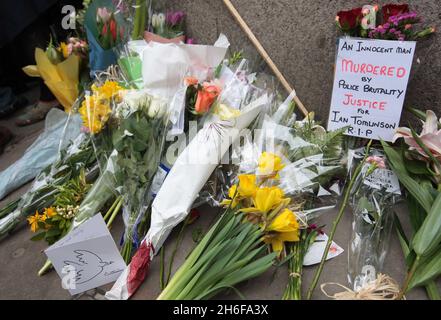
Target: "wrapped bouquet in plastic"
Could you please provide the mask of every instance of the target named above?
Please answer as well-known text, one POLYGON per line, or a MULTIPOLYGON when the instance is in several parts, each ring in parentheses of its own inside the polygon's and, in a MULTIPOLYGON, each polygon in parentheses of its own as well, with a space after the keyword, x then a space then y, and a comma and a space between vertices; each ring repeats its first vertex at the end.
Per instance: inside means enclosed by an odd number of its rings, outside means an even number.
POLYGON ((152 204, 151 226, 132 262, 122 274, 112 289, 106 296, 110 299, 128 299, 136 290, 144 280, 151 260, 161 247, 174 227, 183 221, 188 214, 199 193, 231 145, 240 135, 242 130, 248 127, 271 101, 270 97, 264 91, 249 85, 246 78, 238 79, 235 73, 226 83, 220 96, 205 118, 203 126, 178 158, 164 182, 152 204), (238 85, 245 90, 231 90, 238 85))
MULTIPOLYGON (((353 211, 352 233, 349 245, 348 264, 348 280, 354 290, 358 291, 367 285, 375 281, 383 269, 384 262, 387 255, 394 221, 394 214, 393 209, 397 202, 401 200, 400 186, 397 176, 389 169, 386 158, 383 152, 377 149, 371 149, 361 174, 355 183, 351 197, 351 203, 353 211), (365 175, 373 163, 377 167, 370 175, 365 175)), ((364 150, 356 150, 353 154, 352 167, 351 172, 364 157, 364 150)))

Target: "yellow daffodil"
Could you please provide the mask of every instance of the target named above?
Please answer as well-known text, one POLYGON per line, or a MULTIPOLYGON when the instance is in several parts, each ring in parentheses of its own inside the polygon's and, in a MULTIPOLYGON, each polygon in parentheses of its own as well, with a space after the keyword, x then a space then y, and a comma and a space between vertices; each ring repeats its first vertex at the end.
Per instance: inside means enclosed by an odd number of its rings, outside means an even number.
POLYGON ((272 177, 278 178, 278 173, 283 169, 285 165, 282 163, 282 159, 278 156, 272 153, 264 152, 259 159, 258 167, 260 175, 270 176, 274 176, 272 177))
POLYGON ((230 206, 234 208, 238 205, 241 200, 248 198, 253 198, 255 195, 257 190, 256 179, 256 175, 239 175, 239 185, 234 185, 229 189, 229 193, 228 195, 230 199, 224 200, 221 204, 224 206, 230 206))
POLYGON ((43 222, 46 220, 46 216, 44 215, 40 215, 38 211, 36 211, 36 212, 33 216, 29 216, 27 219, 28 222, 31 228, 31 231, 35 233, 39 228, 38 222, 43 222))
POLYGON ((261 212, 266 213, 275 208, 283 201, 284 193, 280 188, 276 187, 265 187, 257 190, 256 195, 254 199, 254 203, 257 210, 261 212))
POLYGON ((295 215, 291 210, 285 209, 274 219, 266 229, 267 232, 269 232, 265 237, 265 242, 272 245, 273 251, 278 252, 282 252, 285 242, 295 242, 299 241, 299 224, 295 215))
POLYGON ((280 188, 276 187, 264 187, 257 189, 256 193, 253 199, 254 207, 242 209, 241 211, 247 213, 255 213, 257 212, 265 214, 285 203, 287 205, 290 200, 284 197, 284 193, 280 188))
POLYGON ((251 198, 252 196, 253 198, 256 193, 257 189, 256 180, 256 176, 254 175, 241 175, 237 178, 239 178, 238 192, 240 197, 251 198))
POLYGON ((51 208, 46 208, 44 212, 44 214, 47 218, 51 218, 57 215, 57 213, 53 207, 49 207, 51 208))
POLYGON ((230 199, 226 199, 221 202, 221 205, 225 207, 229 207, 234 208, 237 206, 240 201, 238 198, 237 193, 237 185, 234 185, 230 187, 228 195, 230 199))
POLYGON ((62 54, 64 59, 67 59, 69 56, 69 52, 67 44, 65 42, 61 42, 60 45, 59 50, 62 54))

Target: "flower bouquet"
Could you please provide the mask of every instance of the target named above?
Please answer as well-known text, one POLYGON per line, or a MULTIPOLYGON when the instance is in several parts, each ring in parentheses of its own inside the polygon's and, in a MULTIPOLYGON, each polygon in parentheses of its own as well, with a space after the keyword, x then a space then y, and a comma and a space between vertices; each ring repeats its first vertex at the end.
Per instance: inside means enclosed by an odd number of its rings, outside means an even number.
POLYGON ((399 5, 389 4, 380 8, 377 6, 366 6, 346 11, 339 11, 336 17, 336 23, 338 28, 346 35, 356 37, 387 40, 412 41, 426 37, 435 32, 434 27, 424 27, 421 31, 415 26, 422 22, 422 18, 415 12, 410 12, 410 7, 406 4, 399 5))
POLYGON ((36 65, 23 67, 23 72, 32 77, 41 77, 47 86, 65 109, 69 113, 72 107, 79 96, 79 86, 81 70, 87 65, 88 45, 85 41, 74 37, 70 37, 67 42, 61 42, 58 46, 53 43, 52 38, 45 51, 39 48, 35 49, 35 57, 36 65))
POLYGON ((162 43, 181 43, 185 42, 186 38, 184 33, 184 29, 185 13, 181 11, 175 11, 177 12, 157 13, 153 14, 151 21, 151 26, 152 32, 146 30, 144 34, 144 39, 148 42, 152 41, 162 43))
MULTIPOLYGON (((400 186, 397 178, 393 172, 388 168, 385 156, 381 150, 371 149, 368 157, 360 175, 354 185, 351 200, 353 211, 352 233, 349 245, 348 264, 348 280, 356 293, 376 281, 378 276, 382 271, 383 265, 388 251, 394 218, 393 209, 401 197, 400 186), (368 176, 366 174, 371 165, 375 165, 377 169, 368 176)), ((352 161, 352 172, 364 157, 364 150, 355 151, 352 161)))
MULTIPOLYGON (((200 191, 207 181, 232 143, 240 136, 240 131, 248 127, 270 101, 268 95, 256 88, 250 89, 246 92, 240 91, 245 96, 236 96, 236 101, 243 101, 237 110, 226 106, 228 96, 224 96, 224 92, 230 91, 224 88, 221 95, 215 105, 206 116, 203 127, 179 156, 168 175, 154 200, 152 206, 151 227, 132 260, 132 262, 122 274, 112 289, 106 296, 110 299, 128 299, 136 290, 145 278, 148 267, 155 253, 157 253, 173 228, 185 219, 189 212, 200 191), (229 119, 221 116, 221 110, 226 114, 227 110, 231 110, 229 119), (187 178, 190 172, 192 179, 187 178)), ((238 85, 232 80, 226 87, 231 84, 238 85)))
MULTIPOLYGON (((91 142, 86 136, 80 135, 69 144, 66 148, 61 151, 58 159, 54 164, 49 166, 38 175, 30 190, 25 193, 19 200, 1 210, 0 231, 0 237, 6 236, 11 231, 22 221, 30 215, 34 215, 35 219, 31 222, 44 222, 37 212, 43 212, 47 208, 53 206, 62 189, 71 181, 78 179, 83 172, 86 176, 86 179, 89 183, 96 178, 96 166, 97 162, 91 142)), ((34 223, 34 232, 38 225, 34 223)))
POLYGON ((124 20, 121 13, 115 10, 114 6, 111 0, 94 0, 89 6, 85 15, 85 27, 88 40, 90 47, 90 52, 89 56, 91 73, 92 75, 98 71, 104 71, 110 66, 116 64, 117 58, 114 48, 115 48, 124 42, 127 29, 124 24, 124 20))
POLYGON ((301 300, 303 266, 305 257, 309 249, 314 243, 321 232, 315 221, 322 214, 336 206, 340 193, 340 183, 343 177, 342 150, 343 135, 344 129, 329 133, 315 122, 312 114, 302 121, 297 121, 294 112, 295 106, 292 102, 291 94, 284 103, 279 106, 274 114, 265 118, 261 128, 261 133, 254 146, 244 148, 243 155, 245 160, 240 164, 240 172, 255 172, 264 177, 276 177, 279 186, 290 201, 289 207, 293 212, 295 218, 299 225, 295 241, 287 241, 284 245, 283 236, 273 238, 273 250, 278 252, 278 259, 281 264, 288 262, 290 278, 282 299, 289 300, 301 300), (260 161, 256 161, 256 149, 258 154, 263 152, 260 161))
POLYGON ((400 240, 406 260, 408 272, 401 291, 400 298, 404 296, 408 291, 416 287, 425 286, 430 299, 439 300, 440 296, 435 280, 440 276, 441 272, 440 264, 441 260, 441 221, 439 214, 441 207, 440 178, 441 168, 441 122, 439 122, 435 113, 429 110, 425 114, 420 111, 411 109, 423 122, 423 130, 419 135, 413 128, 398 128, 395 140, 403 139, 401 147, 395 148, 383 142, 384 150, 388 158, 390 165, 405 189, 412 229, 411 237, 408 237, 401 226, 400 220, 396 217, 397 228, 400 240))

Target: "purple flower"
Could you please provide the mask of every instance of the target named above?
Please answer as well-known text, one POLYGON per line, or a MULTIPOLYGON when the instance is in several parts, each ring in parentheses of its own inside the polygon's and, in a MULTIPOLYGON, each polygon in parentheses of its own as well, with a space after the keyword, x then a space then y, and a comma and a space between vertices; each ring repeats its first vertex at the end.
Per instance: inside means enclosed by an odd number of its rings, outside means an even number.
POLYGON ((197 41, 193 38, 189 38, 186 40, 186 44, 192 45, 197 44, 197 41))
POLYGON ((181 11, 178 11, 174 12, 168 12, 166 16, 166 20, 167 24, 173 27, 177 26, 177 25, 181 24, 185 17, 185 13, 181 11))

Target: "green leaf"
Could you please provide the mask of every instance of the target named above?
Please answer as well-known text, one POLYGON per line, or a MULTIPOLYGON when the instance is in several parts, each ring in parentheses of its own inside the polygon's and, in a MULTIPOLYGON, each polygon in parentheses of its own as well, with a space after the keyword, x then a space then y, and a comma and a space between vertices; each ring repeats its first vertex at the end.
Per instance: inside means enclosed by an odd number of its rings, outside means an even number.
POLYGON ((430 212, 432 205, 433 201, 433 197, 429 191, 425 189, 420 187, 420 184, 410 177, 406 168, 405 162, 402 156, 393 148, 386 143, 387 142, 382 141, 383 148, 388 158, 390 164, 393 170, 396 174, 400 181, 404 186, 409 193, 416 199, 421 206, 426 212, 430 212))
POLYGON ((34 236, 29 240, 33 241, 39 241, 44 239, 46 234, 46 232, 42 232, 34 236))
POLYGON ((439 247, 435 254, 421 261, 411 281, 409 286, 409 290, 416 287, 426 284, 440 275, 441 275, 441 247, 439 247))
POLYGON ((427 213, 425 211, 419 204, 411 195, 407 200, 409 212, 410 222, 412 226, 414 234, 419 230, 424 222, 425 218, 427 217, 427 213))
POLYGON ((57 229, 51 229, 46 232, 46 238, 54 237, 59 235, 61 234, 61 230, 57 229))
POLYGON ((429 169, 427 167, 427 163, 421 161, 411 160, 407 160, 406 163, 406 167, 409 172, 416 175, 431 175, 431 173, 429 169))
POLYGON ((397 215, 395 213, 394 216, 394 222, 402 250, 404 254, 405 258, 406 257, 410 254, 409 243, 409 242, 406 236, 401 223, 397 215))
POLYGON ((419 229, 412 242, 412 246, 415 251, 418 255, 422 257, 426 255, 431 253, 437 247, 441 241, 441 193, 439 193, 428 215, 420 229, 419 229))

